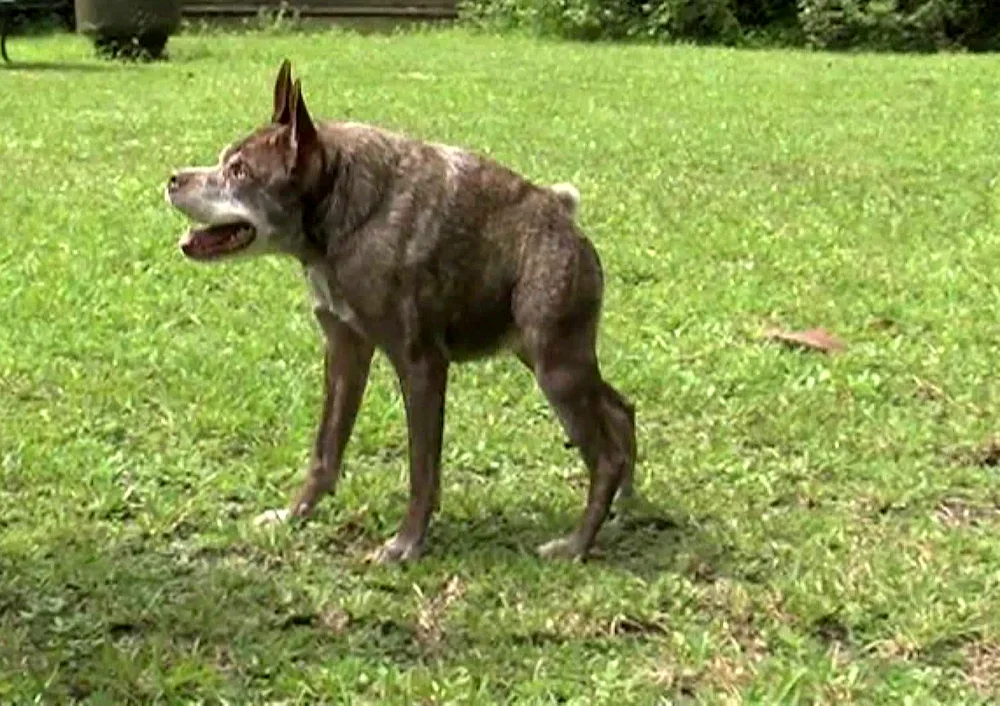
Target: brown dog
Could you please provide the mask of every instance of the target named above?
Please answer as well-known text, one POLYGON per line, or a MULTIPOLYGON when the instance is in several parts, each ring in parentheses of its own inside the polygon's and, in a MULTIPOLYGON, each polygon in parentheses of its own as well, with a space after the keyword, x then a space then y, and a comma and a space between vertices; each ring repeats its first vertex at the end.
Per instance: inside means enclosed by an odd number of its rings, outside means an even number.
POLYGON ((506 351, 513 352, 532 372, 590 473, 587 507, 576 531, 539 547, 541 555, 585 558, 617 492, 621 501, 631 500, 636 449, 633 406, 601 377, 595 347, 602 302, 603 276, 598 254, 573 221, 578 196, 572 186, 538 187, 500 164, 458 148, 421 142, 368 125, 312 121, 297 81, 292 85, 289 62, 283 63, 276 78, 272 121, 222 152, 217 166, 176 171, 165 190, 168 202, 202 226, 188 231, 179 244, 185 256, 204 262, 269 252, 290 255, 301 262, 315 302, 314 310, 326 338, 326 396, 307 477, 289 509, 265 514, 263 520, 308 515, 324 494, 335 492, 344 453, 366 385, 374 349, 382 350, 396 369, 404 399, 409 441, 410 495, 407 514, 399 530, 376 554, 381 563, 418 558, 433 511, 437 508, 446 387, 449 365, 506 351))

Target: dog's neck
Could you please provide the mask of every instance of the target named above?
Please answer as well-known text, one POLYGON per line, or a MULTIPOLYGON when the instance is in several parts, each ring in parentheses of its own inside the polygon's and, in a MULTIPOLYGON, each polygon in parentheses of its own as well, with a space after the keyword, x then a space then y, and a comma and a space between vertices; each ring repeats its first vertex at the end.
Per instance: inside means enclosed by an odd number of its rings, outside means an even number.
POLYGON ((341 175, 343 159, 340 150, 332 149, 324 161, 324 167, 315 188, 303 196, 302 209, 302 231, 304 235, 304 264, 325 258, 329 246, 330 232, 328 222, 337 205, 337 197, 338 179, 341 175))
POLYGON ((399 156, 388 143, 380 141, 346 142, 340 138, 337 144, 331 144, 334 140, 326 140, 324 167, 315 187, 303 197, 303 216, 304 252, 300 258, 306 265, 329 260, 344 242, 364 227, 381 209, 390 191, 392 175, 399 156))

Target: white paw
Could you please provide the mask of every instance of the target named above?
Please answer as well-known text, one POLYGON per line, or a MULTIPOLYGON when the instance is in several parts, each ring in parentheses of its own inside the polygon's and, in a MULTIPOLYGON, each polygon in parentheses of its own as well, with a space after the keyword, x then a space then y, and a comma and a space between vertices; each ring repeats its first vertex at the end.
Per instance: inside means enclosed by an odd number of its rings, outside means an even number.
POLYGON ((422 548, 419 542, 401 537, 397 535, 383 544, 380 548, 371 553, 368 558, 370 562, 385 565, 417 561, 422 553, 422 548))
POLYGON ((291 516, 291 511, 286 508, 269 510, 258 515, 254 520, 254 525, 259 527, 264 526, 268 526, 282 524, 288 521, 291 516))
POLYGON ((578 538, 574 535, 552 540, 541 545, 536 550, 541 558, 549 560, 559 560, 582 561, 585 553, 578 538))

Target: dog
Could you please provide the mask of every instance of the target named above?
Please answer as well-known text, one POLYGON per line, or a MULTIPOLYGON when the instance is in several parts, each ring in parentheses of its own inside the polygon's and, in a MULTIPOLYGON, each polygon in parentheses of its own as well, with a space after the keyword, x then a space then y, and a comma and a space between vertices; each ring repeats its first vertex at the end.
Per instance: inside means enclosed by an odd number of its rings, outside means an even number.
POLYGON ((376 126, 351 122, 313 121, 287 58, 280 66, 274 86, 271 120, 222 151, 215 166, 176 170, 164 188, 167 202, 194 223, 178 244, 185 257, 198 262, 221 262, 262 255, 286 255, 301 263, 325 342, 325 398, 306 477, 287 509, 262 514, 260 523, 308 517, 324 495, 336 493, 344 455, 367 383, 374 351, 385 354, 397 375, 404 402, 408 436, 409 502, 399 530, 370 557, 380 563, 412 561, 421 557, 431 517, 440 504, 440 462, 449 366, 503 353, 512 354, 530 370, 589 472, 589 490, 583 515, 574 530, 537 548, 543 558, 586 559, 613 505, 624 510, 634 497, 635 406, 601 376, 596 349, 605 278, 597 251, 575 222, 580 193, 571 185, 539 186, 495 161, 460 148, 414 139, 376 126))

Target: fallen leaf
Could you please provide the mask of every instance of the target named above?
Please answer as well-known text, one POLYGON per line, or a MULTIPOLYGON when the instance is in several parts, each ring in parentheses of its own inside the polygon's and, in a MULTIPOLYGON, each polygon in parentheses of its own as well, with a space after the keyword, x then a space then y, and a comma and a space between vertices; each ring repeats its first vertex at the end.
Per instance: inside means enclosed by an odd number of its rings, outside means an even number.
POLYGON ((816 328, 803 331, 787 331, 780 329, 773 328, 765 331, 764 335, 766 339, 779 341, 790 346, 830 353, 842 352, 846 347, 844 342, 821 328, 816 328))
POLYGON ((443 622, 448 610, 454 602, 461 599, 466 591, 466 586, 460 577, 453 575, 442 586, 438 593, 428 600, 421 596, 421 603, 418 614, 416 632, 419 641, 427 646, 435 646, 440 643, 444 635, 443 622))

